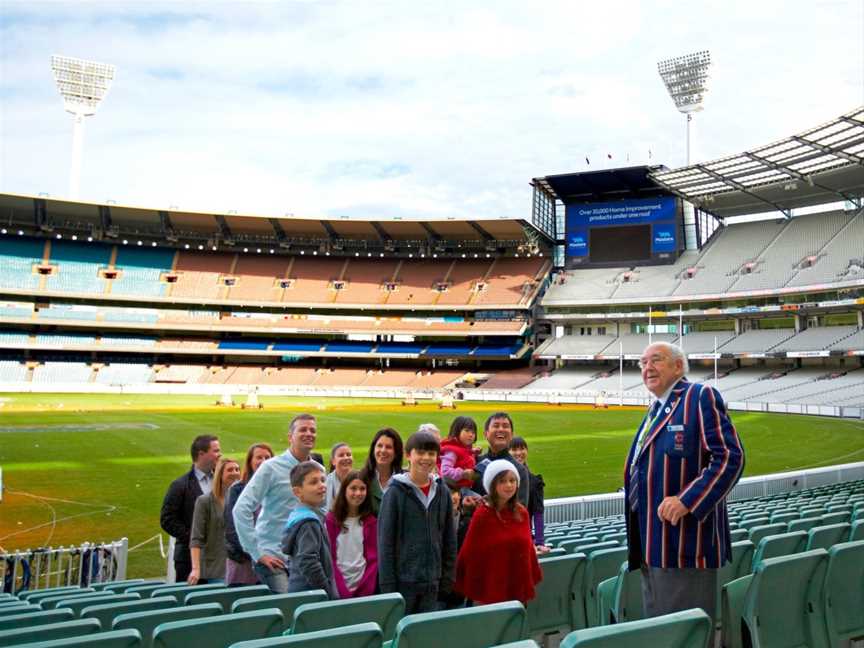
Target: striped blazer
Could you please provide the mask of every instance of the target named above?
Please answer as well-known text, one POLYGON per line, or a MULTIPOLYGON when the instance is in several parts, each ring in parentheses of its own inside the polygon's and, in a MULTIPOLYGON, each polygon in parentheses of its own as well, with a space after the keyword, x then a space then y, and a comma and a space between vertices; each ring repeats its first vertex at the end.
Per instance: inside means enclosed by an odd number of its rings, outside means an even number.
POLYGON ((744 451, 720 394, 710 386, 686 381, 683 377, 674 386, 667 401, 649 430, 636 461, 639 469, 638 490, 638 509, 636 513, 629 510, 630 484, 630 467, 636 447, 636 437, 631 445, 624 471, 625 513, 629 552, 628 561, 631 569, 639 568, 642 563, 659 568, 719 568, 731 558, 731 543, 725 499, 737 482, 744 468, 744 451), (658 518, 657 509, 665 496, 678 496, 690 512, 675 526, 658 518))

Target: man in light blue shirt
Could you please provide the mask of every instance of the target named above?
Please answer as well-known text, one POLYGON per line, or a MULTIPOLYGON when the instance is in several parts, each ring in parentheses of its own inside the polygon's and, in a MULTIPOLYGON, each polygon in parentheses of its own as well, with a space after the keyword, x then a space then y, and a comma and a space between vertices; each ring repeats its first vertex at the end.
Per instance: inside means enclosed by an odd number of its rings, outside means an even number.
POLYGON ((233 514, 236 530, 243 549, 251 556, 255 570, 261 580, 275 593, 286 593, 288 588, 287 559, 281 548, 283 532, 288 519, 298 502, 291 487, 290 474, 292 467, 308 459, 316 443, 317 425, 314 415, 301 414, 293 418, 289 426, 289 448, 282 454, 263 463, 243 490, 234 507, 233 514), (254 516, 257 510, 257 522, 254 516))

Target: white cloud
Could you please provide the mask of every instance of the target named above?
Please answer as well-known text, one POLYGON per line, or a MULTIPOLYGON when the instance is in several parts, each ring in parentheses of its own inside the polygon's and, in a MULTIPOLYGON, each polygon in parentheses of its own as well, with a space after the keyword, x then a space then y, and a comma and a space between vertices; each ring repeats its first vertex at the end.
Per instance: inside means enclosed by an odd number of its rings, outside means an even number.
POLYGON ((264 3, 6 3, 0 6, 0 191, 66 195, 71 126, 54 88, 47 62, 54 52, 117 64, 117 79, 98 116, 88 122, 81 197, 155 206, 174 204, 190 209, 318 215, 380 213, 440 216, 529 216, 531 177, 580 169, 589 156, 594 167, 611 164, 643 163, 650 148, 653 162, 676 166, 683 162, 683 124, 656 74, 656 60, 707 47, 716 61, 705 113, 697 116, 698 150, 704 158, 730 154, 815 125, 862 103, 862 9, 860 3, 716 2, 528 3, 512 1, 471 3, 321 2, 264 3))

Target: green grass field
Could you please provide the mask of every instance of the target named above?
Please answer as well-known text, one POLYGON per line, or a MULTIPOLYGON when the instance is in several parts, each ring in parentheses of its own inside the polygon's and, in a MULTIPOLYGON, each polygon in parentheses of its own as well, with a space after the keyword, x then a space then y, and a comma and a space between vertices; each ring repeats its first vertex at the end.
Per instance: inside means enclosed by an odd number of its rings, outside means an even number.
MULTIPOLYGON (((121 395, 30 395, 0 394, 0 456, 5 492, 0 508, 0 546, 5 550, 129 537, 131 547, 159 534, 158 516, 162 497, 169 482, 189 467, 188 447, 194 435, 212 432, 220 437, 224 454, 242 460, 246 448, 255 441, 268 441, 278 453, 285 449, 287 421, 301 410, 318 415, 319 449, 325 455, 334 441, 346 441, 354 448, 356 466, 365 458, 371 436, 380 427, 393 426, 405 437, 422 422, 431 421, 446 431, 454 414, 431 405, 404 407, 393 401, 262 397, 263 411, 214 408, 214 397, 121 395)), ((530 446, 530 469, 545 476, 548 497, 610 492, 619 488, 625 453, 642 414, 638 409, 598 411, 578 406, 460 403, 456 413, 475 417, 480 425, 490 412, 507 408, 515 421, 516 433, 526 437, 530 446)), ((864 460, 864 423, 853 421, 748 413, 732 414, 747 451, 746 476, 864 460)), ((158 576, 164 568, 156 542, 150 542, 130 553, 129 576, 158 576)))

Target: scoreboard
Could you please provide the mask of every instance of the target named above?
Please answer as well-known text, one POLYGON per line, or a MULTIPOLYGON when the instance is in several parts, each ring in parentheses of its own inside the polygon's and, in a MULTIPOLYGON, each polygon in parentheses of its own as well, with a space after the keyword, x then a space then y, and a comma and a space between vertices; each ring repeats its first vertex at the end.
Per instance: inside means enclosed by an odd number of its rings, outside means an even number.
POLYGON ((681 201, 674 196, 659 196, 651 198, 628 199, 616 201, 581 203, 567 203, 565 209, 565 258, 567 267, 582 266, 622 266, 640 264, 654 264, 673 263, 683 247, 682 226, 683 228, 681 201))

